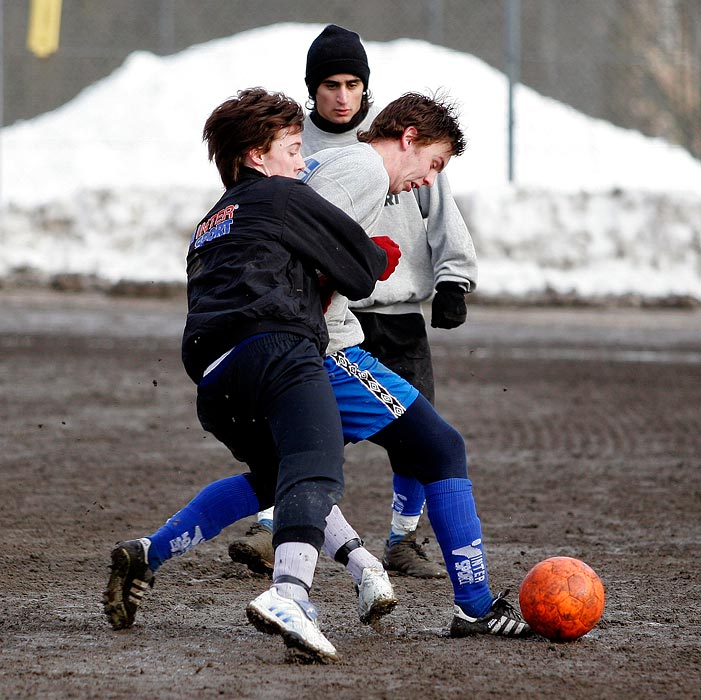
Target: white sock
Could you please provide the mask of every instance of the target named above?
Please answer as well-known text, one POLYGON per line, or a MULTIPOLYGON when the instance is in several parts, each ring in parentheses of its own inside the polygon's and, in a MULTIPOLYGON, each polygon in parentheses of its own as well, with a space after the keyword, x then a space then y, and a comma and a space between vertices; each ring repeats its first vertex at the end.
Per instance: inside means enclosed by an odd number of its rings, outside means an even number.
POLYGON ((257 521, 265 526, 272 531, 273 524, 274 510, 274 506, 269 507, 269 508, 262 511, 258 512, 257 517, 257 521))
POLYGON ((296 599, 308 600, 308 591, 311 587, 318 558, 318 552, 311 544, 300 542, 286 542, 275 548, 275 561, 273 575, 274 586, 280 595, 296 599), (299 580, 304 585, 298 585, 293 582, 285 581, 278 582, 278 578, 287 576, 292 577, 299 580))
POLYGON ((337 505, 334 505, 326 519, 326 527, 324 532, 325 538, 323 546, 323 550, 329 557, 334 558, 337 551, 341 547, 347 542, 354 539, 360 539, 359 535, 348 523, 337 505))
POLYGON ((410 516, 402 515, 393 510, 391 524, 391 533, 395 535, 405 536, 416 530, 420 519, 420 515, 410 516))
MULTIPOLYGON (((329 557, 334 558, 339 549, 348 542, 352 540, 360 540, 358 533, 349 524, 338 507, 335 504, 326 520, 325 537, 323 550, 329 557)), ((364 547, 358 547, 349 553, 346 567, 356 584, 360 584, 363 569, 374 566, 382 568, 381 562, 364 547)))
POLYGON ((360 547, 351 551, 348 558, 348 563, 346 567, 356 584, 360 585, 362 578, 362 573, 365 568, 372 568, 383 569, 381 562, 364 547, 360 547))

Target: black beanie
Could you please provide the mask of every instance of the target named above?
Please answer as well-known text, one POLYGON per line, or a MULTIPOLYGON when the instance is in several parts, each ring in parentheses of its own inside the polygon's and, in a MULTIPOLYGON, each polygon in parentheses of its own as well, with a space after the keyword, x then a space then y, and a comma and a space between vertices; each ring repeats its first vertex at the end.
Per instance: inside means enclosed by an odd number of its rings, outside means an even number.
POLYGON ((320 83, 331 75, 346 73, 359 77, 367 91, 370 72, 366 53, 358 34, 333 24, 329 24, 311 44, 307 56, 305 81, 307 85, 310 96, 314 99, 320 83))

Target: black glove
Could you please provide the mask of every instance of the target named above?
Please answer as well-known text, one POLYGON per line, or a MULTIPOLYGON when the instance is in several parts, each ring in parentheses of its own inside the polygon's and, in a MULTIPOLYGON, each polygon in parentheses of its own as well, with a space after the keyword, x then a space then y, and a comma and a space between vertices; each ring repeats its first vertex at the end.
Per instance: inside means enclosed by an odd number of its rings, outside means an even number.
POLYGON ((467 317, 466 294, 465 285, 457 282, 441 282, 437 285, 432 304, 432 310, 431 327, 435 328, 450 329, 460 326, 465 322, 467 317))

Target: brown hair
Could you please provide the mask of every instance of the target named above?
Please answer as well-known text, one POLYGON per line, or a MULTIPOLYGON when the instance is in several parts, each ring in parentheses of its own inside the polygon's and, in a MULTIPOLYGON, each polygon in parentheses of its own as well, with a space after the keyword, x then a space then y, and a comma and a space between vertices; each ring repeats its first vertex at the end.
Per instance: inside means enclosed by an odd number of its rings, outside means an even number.
POLYGON ((459 123, 455 105, 438 97, 434 98, 416 93, 407 93, 388 104, 376 117, 367 131, 358 132, 358 140, 367 143, 383 139, 399 139, 406 128, 413 126, 419 132, 416 141, 417 145, 426 145, 441 141, 449 141, 452 155, 459 156, 465 149, 465 139, 459 123))
POLYGON ((224 186, 228 189, 235 184, 239 177, 240 170, 249 151, 254 148, 260 148, 265 154, 281 129, 287 128, 295 132, 303 129, 304 114, 301 106, 295 101, 281 93, 269 93, 265 89, 257 87, 239 91, 236 97, 229 99, 217 107, 206 121, 203 132, 203 140, 207 141, 209 160, 215 162, 224 186))

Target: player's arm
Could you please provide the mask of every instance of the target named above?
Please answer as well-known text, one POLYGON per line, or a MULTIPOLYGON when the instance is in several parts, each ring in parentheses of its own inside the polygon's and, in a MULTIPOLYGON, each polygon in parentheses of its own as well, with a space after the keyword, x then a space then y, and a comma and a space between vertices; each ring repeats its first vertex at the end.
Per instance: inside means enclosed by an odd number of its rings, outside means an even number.
POLYGON ((388 264, 388 254, 369 238, 362 227, 337 207, 305 185, 300 183, 290 194, 285 217, 285 241, 307 264, 316 268, 329 279, 333 288, 350 299, 361 299, 371 294, 376 282, 386 271, 388 264))
POLYGON ((473 290, 477 283, 477 261, 474 247, 470 234, 454 199, 446 176, 442 172, 437 178, 432 188, 421 188, 419 198, 419 206, 425 219, 426 229, 434 276, 435 294, 432 301, 431 327, 449 329, 462 325, 467 320, 467 293, 473 290))
POLYGON ((419 188, 419 204, 425 219, 428 243, 430 247, 435 283, 450 282, 458 283, 464 286, 469 293, 477 287, 478 273, 477 257, 471 236, 454 198, 446 174, 441 172, 432 188, 419 188))

